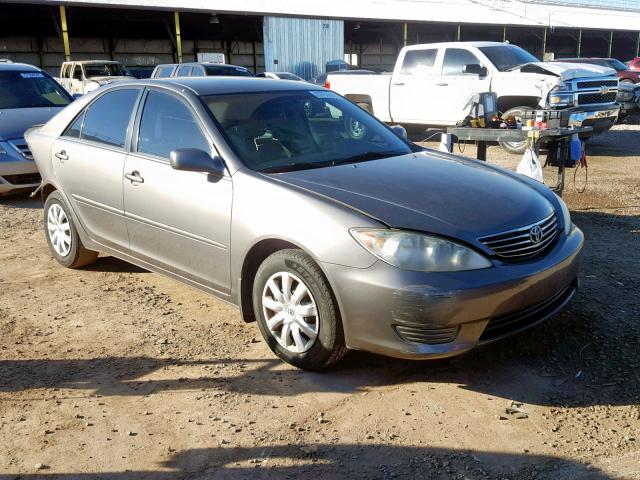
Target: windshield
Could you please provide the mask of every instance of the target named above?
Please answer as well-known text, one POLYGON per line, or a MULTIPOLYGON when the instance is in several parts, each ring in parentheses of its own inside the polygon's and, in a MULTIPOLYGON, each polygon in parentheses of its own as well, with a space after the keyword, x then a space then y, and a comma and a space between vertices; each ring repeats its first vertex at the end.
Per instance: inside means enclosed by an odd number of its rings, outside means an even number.
POLYGON ((498 46, 480 47, 479 49, 495 66, 498 70, 502 72, 510 70, 527 63, 538 62, 539 60, 527 51, 515 45, 496 45, 498 46))
POLYGON ((242 67, 225 66, 217 65, 209 65, 204 67, 208 76, 247 76, 251 77, 254 75, 249 71, 242 67))
POLYGON ((410 144, 402 140, 389 129, 357 106, 333 92, 313 90, 311 91, 266 92, 208 96, 203 99, 232 148, 248 168, 263 172, 279 172, 324 167, 346 163, 353 163, 411 153, 410 144))
POLYGON ((609 66, 617 71, 623 71, 628 69, 627 65, 616 59, 612 59, 608 61, 609 66))
POLYGON ((2 71, 0 74, 0 109, 27 108, 58 106, 64 106, 69 104, 72 100, 65 90, 52 79, 44 73, 31 71, 26 72, 14 71, 2 71))
POLYGON ((107 76, 127 76, 122 65, 118 63, 106 63, 102 64, 96 63, 93 63, 84 65, 86 78, 92 77, 107 76))
POLYGON ((283 72, 282 72, 275 74, 281 79, 286 80, 303 81, 303 79, 296 75, 289 73, 283 72))

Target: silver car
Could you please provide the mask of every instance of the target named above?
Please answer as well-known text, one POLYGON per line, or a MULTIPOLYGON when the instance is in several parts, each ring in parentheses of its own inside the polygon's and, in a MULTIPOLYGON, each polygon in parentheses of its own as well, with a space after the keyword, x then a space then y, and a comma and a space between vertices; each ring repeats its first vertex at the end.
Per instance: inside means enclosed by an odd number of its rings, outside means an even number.
POLYGON ((45 123, 72 101, 72 97, 46 72, 34 66, 20 63, 0 63, 0 195, 27 189, 34 190, 41 181, 38 171, 23 137, 26 130, 34 125, 45 123))
POLYGON ((46 239, 56 260, 66 267, 77 268, 93 262, 101 251, 182 281, 239 306, 245 322, 257 322, 264 339, 276 355, 297 367, 319 370, 337 361, 351 348, 398 357, 421 359, 456 355, 540 323, 562 308, 575 293, 583 235, 572 223, 564 202, 542 184, 487 164, 417 147, 342 96, 307 83, 245 78, 186 78, 117 83, 80 98, 43 127, 32 129, 25 135, 42 175, 46 239))

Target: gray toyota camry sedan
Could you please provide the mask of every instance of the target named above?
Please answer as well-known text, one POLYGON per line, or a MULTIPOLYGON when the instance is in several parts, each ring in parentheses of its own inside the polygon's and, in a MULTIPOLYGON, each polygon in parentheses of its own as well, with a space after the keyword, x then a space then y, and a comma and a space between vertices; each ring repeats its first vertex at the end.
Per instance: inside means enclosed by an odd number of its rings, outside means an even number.
POLYGON ((44 230, 53 256, 65 267, 78 268, 93 262, 100 251, 182 281, 239 306, 244 322, 256 321, 264 339, 277 356, 298 367, 318 370, 338 361, 350 348, 410 359, 445 358, 531 327, 552 316, 570 300, 576 290, 583 235, 572 223, 564 202, 543 185, 527 178, 487 164, 418 147, 346 99, 326 89, 301 82, 245 78, 184 78, 118 83, 100 89, 76 101, 42 127, 30 129, 25 136, 43 178, 44 230))

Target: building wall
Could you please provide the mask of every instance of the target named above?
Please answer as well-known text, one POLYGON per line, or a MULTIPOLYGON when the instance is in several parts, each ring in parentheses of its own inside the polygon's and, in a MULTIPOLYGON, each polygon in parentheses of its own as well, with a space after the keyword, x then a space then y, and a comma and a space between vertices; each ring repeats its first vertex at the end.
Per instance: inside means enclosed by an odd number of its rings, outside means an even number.
POLYGON ((287 71, 298 75, 307 80, 315 77, 325 71, 326 62, 333 60, 344 60, 344 22, 340 20, 308 19, 298 18, 264 17, 263 28, 265 67, 266 71, 287 71))

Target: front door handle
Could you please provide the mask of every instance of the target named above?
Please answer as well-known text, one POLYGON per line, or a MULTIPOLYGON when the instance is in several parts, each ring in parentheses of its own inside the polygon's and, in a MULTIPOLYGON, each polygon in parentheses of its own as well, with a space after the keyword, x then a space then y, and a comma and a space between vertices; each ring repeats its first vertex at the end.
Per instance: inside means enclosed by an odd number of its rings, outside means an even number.
POLYGON ((63 162, 69 159, 68 155, 67 155, 65 150, 60 150, 62 151, 57 152, 54 154, 56 158, 57 158, 62 162, 63 162))
POLYGON ((448 83, 436 83, 437 86, 448 86, 448 83))
POLYGON ((400 86, 402 86, 406 84, 403 82, 393 82, 393 85, 400 86))
POLYGON ((133 171, 129 173, 125 173, 125 175, 124 175, 126 179, 130 180, 131 183, 144 183, 144 178, 141 177, 139 172, 137 171, 133 171))

